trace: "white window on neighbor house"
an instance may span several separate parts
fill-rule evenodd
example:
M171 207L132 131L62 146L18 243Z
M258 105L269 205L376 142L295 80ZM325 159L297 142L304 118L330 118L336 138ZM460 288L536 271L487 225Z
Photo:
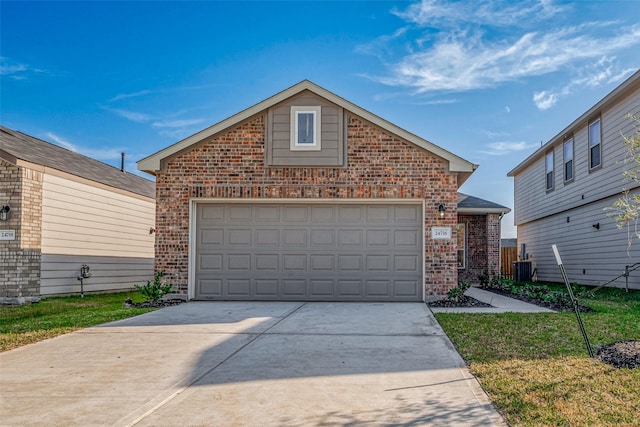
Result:
M464 223L458 223L457 226L457 259L458 269L466 269L466 228Z
M567 182L573 181L574 177L574 159L573 137L571 137L564 142L563 147L563 152L564 160L563 158L564 166L564 181Z
M316 151L321 150L321 134L320 130L321 116L321 107L305 106L293 106L291 109L291 127L290 131L291 135L290 150L303 150Z
M600 167L602 163L601 130L601 119L597 118L589 123L589 166L590 170Z
M546 190L549 191L553 190L554 186L554 171L553 173L554 165L554 155L553 150L545 154L545 166L546 186Z

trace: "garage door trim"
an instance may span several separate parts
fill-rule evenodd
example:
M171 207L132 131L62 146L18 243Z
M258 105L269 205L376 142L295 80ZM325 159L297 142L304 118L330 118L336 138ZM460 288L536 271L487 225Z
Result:
M385 205L419 205L421 214L421 233L422 239L421 262L421 298L423 302L425 298L425 246L426 242L424 217L425 213L425 201L422 199L398 199L394 198L382 199L338 199L334 198L316 199L285 199L281 198L259 199L202 198L195 198L190 200L189 209L188 276L188 298L193 300L196 296L196 249L197 217L196 212L199 204L306 204L331 204L346 205L350 204L365 205L372 205L376 204Z

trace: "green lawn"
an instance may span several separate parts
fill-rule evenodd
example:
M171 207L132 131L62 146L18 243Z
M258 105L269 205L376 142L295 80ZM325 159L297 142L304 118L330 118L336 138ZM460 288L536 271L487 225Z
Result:
M513 426L544 425L600 425L633 426L640 425L640 369L618 369L589 357L573 311L562 313L519 314L515 313L495 314L436 314L437 319L469 365L472 372L477 377L495 405ZM640 291L626 292L616 289L603 289L596 292L594 298L579 301L597 311L581 314L592 345L603 345L619 341L640 340Z
M138 292L121 293L97 294L87 295L83 298L77 296L44 298L38 303L20 306L0 306L0 351L4 351L90 326L134 316L154 309L123 308L125 298L131 298L138 302L143 301Z

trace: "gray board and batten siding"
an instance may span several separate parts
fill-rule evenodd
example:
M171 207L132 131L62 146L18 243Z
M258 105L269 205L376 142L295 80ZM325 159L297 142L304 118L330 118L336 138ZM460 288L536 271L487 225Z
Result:
M423 301L423 204L337 203L203 203L195 203L195 300L295 300L318 301Z
M266 132L267 137L266 146L266 162L268 166L314 166L337 167L344 166L345 156L345 132L344 109L308 91L303 91L302 93L268 109ZM320 120L321 138L321 151L294 151L290 149L291 106L321 106Z

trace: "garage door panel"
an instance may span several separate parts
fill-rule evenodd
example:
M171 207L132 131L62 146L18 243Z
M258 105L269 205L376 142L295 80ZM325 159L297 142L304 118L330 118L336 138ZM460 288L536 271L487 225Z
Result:
M280 257L276 254L256 254L255 259L256 271L262 273L266 271L275 272L279 271L279 261Z
M218 272L223 270L223 254L200 254L198 263L199 265L199 269L205 272L209 272L214 271Z
M337 279L337 292L338 296L351 297L360 297L362 293L361 289L362 285L362 280Z
M393 257L394 261L394 270L397 272L416 272L420 271L420 261L418 255L396 255Z
M332 273L335 272L335 256L332 254L310 254L310 268L312 272Z
M307 230L293 229L283 229L283 247L306 247L307 241Z
M227 293L229 296L246 297L250 296L251 284L251 279L247 279L243 278L244 279L227 279Z
M319 229L317 230L310 230L310 243L312 248L319 247L331 247L335 246L335 230Z
M351 222L362 222L364 217L364 207L355 205L343 205L338 207L338 218L340 223Z
M196 209L195 252L195 298L217 300L291 300L358 301L420 301L422 297L422 205L312 204L270 204L266 203L246 204L221 203L217 204L198 204Z
M212 278L208 279L204 278L198 281L198 287L200 290L201 295L206 296L212 296L219 297L223 295L222 288L223 290L223 280L221 279Z
M278 248L280 245L280 234L279 230L275 229L258 229L255 233L255 242L257 246L269 247Z
M334 280L320 279L310 279L310 297L330 297L334 295Z
M366 255L366 269L371 272L373 271L386 273L391 272L391 261L389 255Z
M380 222L388 224L391 218L391 211L392 207L388 206L368 206L366 213L366 217L368 222Z
M362 255L348 255L338 254L338 272L362 272Z
M391 282L390 280L367 280L365 283L365 291L367 296L382 297L387 297L389 294L389 290Z
M239 271L244 273L251 272L251 254L228 254L227 257L227 269L232 272L237 272Z
M353 246L361 247L363 242L363 231L358 229L345 229L338 231L339 239L339 244L341 247L350 246L355 247Z
M285 273L296 272L306 272L307 268L307 254L282 254L283 264L283 269Z
M255 279L256 286L256 290L255 294L259 297L274 297L274 298L278 296L278 292L279 280L277 279Z
M226 218L230 221L233 222L238 222L247 223L251 220L252 216L252 207L249 205L237 205L233 206L228 206Z
M419 282L415 280L395 280L394 283L394 296L399 297L416 297L420 296L420 289Z
M306 297L306 279L283 279L283 296Z
M224 240L224 229L205 229L200 232L199 236L199 240L201 244L208 245L219 245L223 244Z

